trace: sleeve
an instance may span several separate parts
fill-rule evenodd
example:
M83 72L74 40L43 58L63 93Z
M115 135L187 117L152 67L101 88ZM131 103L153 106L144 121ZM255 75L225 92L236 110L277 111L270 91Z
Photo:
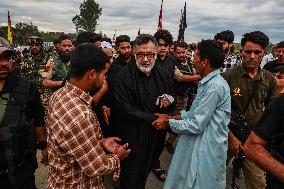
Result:
M29 98L28 106L30 106L30 108L31 118L32 118L34 122L34 126L36 127L40 127L45 125L44 116L45 115L44 108L41 101L39 92L38 91L34 84L30 84L29 94L28 100Z
M82 169L85 174L89 177L95 177L109 174L114 172L114 177L118 178L120 170L120 162L118 156L114 154L107 155L104 151L101 142L100 136L96 133L94 128L99 127L99 125L93 125L97 122L91 121L94 117L87 112L81 112L79 116L76 117L74 122L71 122L69 129L64 135L64 137L58 142L62 149L67 152L71 154L78 163Z
M271 138L273 136L280 132L280 124L282 123L281 120L280 113L279 115L280 110L279 105L282 104L277 101L279 100L275 100L272 104L270 104L262 115L257 124L256 127L253 128L253 131L261 138L266 141L269 141Z
M206 91L202 96L199 104L200 105L195 108L192 113L193 115L183 120L175 120L171 119L169 120L169 124L174 133L181 133L198 134L202 133L205 128L212 117L214 112L216 109L219 97L218 93L213 85L206 90ZM183 115L182 113L182 117L185 117L184 113Z
M53 62L53 58L50 58L47 62L44 69L42 73L42 77L50 80L52 78L53 72L54 63Z
M137 119L145 122L150 124L155 120L159 117L157 116L152 113L144 112L133 106L132 106L130 102L133 101L133 97L129 88L124 85L123 81L120 77L116 77L115 90L115 95L114 93L116 107L121 111L119 113L123 116L127 118L133 119Z

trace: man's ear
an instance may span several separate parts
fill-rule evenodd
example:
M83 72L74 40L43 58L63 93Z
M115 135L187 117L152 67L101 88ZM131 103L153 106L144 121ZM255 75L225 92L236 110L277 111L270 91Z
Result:
M95 69L91 69L87 71L88 77L88 78L93 79L95 79L97 76L97 71Z

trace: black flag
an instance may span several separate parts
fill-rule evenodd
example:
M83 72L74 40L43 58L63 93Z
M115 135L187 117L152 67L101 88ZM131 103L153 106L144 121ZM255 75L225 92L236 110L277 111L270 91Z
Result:
M179 30L178 41L180 42L184 42L184 36L185 28L187 28L186 13L186 3L185 1L184 10L181 10L181 17L180 21Z

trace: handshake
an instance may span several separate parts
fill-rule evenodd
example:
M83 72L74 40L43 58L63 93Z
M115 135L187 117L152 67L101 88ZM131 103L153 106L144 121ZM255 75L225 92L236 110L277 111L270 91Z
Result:
M157 130L161 129L165 129L169 124L169 122L170 116L169 116L166 114L159 114L157 113L154 115L159 116L156 120L152 122L152 124Z

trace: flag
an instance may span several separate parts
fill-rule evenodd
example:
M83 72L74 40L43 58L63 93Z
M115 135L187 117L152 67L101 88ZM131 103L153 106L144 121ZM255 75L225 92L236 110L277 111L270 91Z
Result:
M163 0L162 1L160 9L160 12L158 22L158 31L161 31L162 29L162 15L163 11L162 10L163 4Z
M141 34L140 27L138 31L138 36Z
M11 45L13 41L12 31L11 18L10 20L9 10L8 13L8 41Z
M186 3L185 1L184 10L181 10L181 15L179 29L178 41L180 42L184 42L184 36L185 28L187 28L186 12Z
M112 43L115 43L116 41L116 30L115 28L115 32L112 39Z

